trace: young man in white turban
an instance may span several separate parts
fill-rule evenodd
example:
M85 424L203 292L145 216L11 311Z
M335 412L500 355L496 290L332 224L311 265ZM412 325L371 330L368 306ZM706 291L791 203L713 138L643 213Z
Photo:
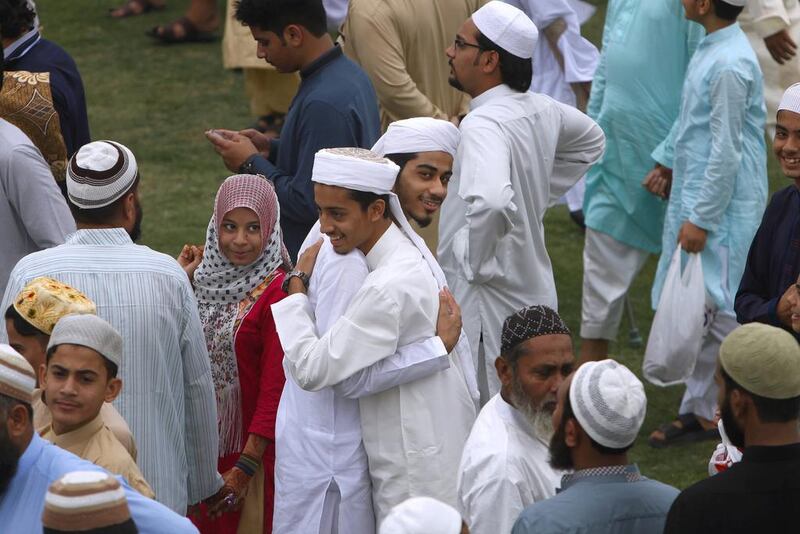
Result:
M569 329L555 311L545 306L525 307L507 318L503 326L501 355L494 361L502 385L500 392L482 408L463 451L459 473L459 508L472 534L492 534L510 532L514 522L525 507L555 495L561 473L548 464L548 444L553 433L552 416L556 403L556 393L563 380L572 373L574 359Z
M273 306L277 327L285 353L285 367L296 383L305 390L316 390L339 383L363 369L395 354L399 347L430 338L435 334L439 303L437 296L443 283L443 275L420 237L413 233L393 189L400 167L370 151L347 148L318 151L314 165L315 199L320 211L320 228L337 254L346 254L356 249L365 255L368 273L343 313L322 336L317 334L314 309L305 294L308 290L301 275L289 274L288 299ZM460 454L475 416L475 405L468 373L469 355L463 355L457 344L456 355L434 372L412 381L360 399L361 430L373 487L372 496L378 524L393 506L412 496L428 495L455 506L456 497L455 482ZM321 239L302 254L296 269L313 275L317 253L323 243ZM449 351L439 342L439 357Z
M629 369L612 360L603 360L584 364L563 382L557 393L557 405L552 417L552 424L556 430L550 444L550 463L555 469L575 470L562 478L558 495L528 507L514 524L513 534L575 534L589 531L595 534L625 534L658 533L662 531L668 510L678 494L677 489L642 476L637 466L629 462L628 453L636 438L645 416L646 398L643 385Z
M500 351L500 331L506 317L533 301L557 309L557 298L551 263L545 247L543 220L546 209L560 198L603 153L604 133L591 119L571 106L559 103L546 96L527 92L531 82L531 55L538 37L537 28L521 10L502 2L492 0L461 25L454 44L447 51L451 67L450 83L472 96L471 111L460 125L462 137L451 183L452 190L442 207L438 256L452 290L463 311L466 331L482 385L481 397L484 402L500 390L492 360Z

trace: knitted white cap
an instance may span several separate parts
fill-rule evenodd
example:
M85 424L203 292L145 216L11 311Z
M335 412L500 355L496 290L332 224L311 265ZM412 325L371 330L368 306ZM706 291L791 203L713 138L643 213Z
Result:
M81 315L72 314L63 317L55 325L48 344L48 350L55 346L63 344L72 344L87 347L94 350L118 366L121 366L123 349L123 341L121 336L115 328L106 321L98 316L85 314Z
M785 90L778 107L778 111L785 110L800 114L800 83L795 83Z
M459 534L462 526L462 519L459 513L452 507L435 499L428 497L413 497L395 506L389 513L380 526L379 534Z
M570 403L576 418L586 433L599 444L614 449L625 448L634 442L644 420L647 401L642 383L629 369L613 360L608 359L597 362L589 362L582 365L573 376L569 392Z
M138 174L138 169L135 157L127 147L112 141L95 141L82 146L72 157L68 165L66 182L69 200L78 207L85 209L92 209L107 206L118 199L131 188Z
M9 345L5 344L0 344L0 394L31 404L32 396L35 386L35 375L31 366L25 358Z
M117 479L103 471L75 471L66 474L50 486L45 496L44 510L42 516L42 524L47 528L61 532L75 532L106 528L132 521L130 515L125 493Z
M531 58L538 39L538 31L536 26L533 22L524 12L517 8L499 0L492 0L472 14L472 19L480 32L486 37L501 48L514 55L521 58Z

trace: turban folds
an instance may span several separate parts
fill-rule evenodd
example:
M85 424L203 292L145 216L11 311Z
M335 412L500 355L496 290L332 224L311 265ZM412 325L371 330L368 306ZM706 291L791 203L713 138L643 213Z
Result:
M457 127L448 121L426 117L419 117L396 121L390 124L386 132L372 148L372 152L384 156L388 154L403 154L440 151L445 152L455 158L460 139L460 133Z

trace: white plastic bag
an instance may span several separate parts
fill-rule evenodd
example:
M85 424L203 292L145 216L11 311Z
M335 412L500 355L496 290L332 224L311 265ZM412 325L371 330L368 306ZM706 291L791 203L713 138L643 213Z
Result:
M686 268L681 273L681 249L679 245L672 257L662 290L649 336L643 363L643 372L645 379L658 386L667 386L683 383L692 375L702 343L704 328L704 315L706 298L700 253L689 254Z

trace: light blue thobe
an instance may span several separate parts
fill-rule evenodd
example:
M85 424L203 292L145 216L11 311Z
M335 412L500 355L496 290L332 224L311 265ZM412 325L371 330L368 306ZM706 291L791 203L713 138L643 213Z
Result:
M584 210L587 226L630 246L652 253L660 252L665 202L646 191L641 184L645 176L655 165L650 153L668 134L678 114L682 82L692 54L705 32L701 26L685 19L680 0L611 0L607 11L600 62L595 75L587 112L601 127L606 135L607 147L603 158L587 174Z
M738 24L734 24L704 37L687 69L679 117L669 136L653 153L653 158L673 170L673 182L664 225L661 256L652 292L653 306L657 304L681 225L687 220L708 231L707 242L701 256L706 290L720 312L733 313L733 300L743 272L749 248L765 207L768 187L764 133L765 115L762 74L754 52Z

